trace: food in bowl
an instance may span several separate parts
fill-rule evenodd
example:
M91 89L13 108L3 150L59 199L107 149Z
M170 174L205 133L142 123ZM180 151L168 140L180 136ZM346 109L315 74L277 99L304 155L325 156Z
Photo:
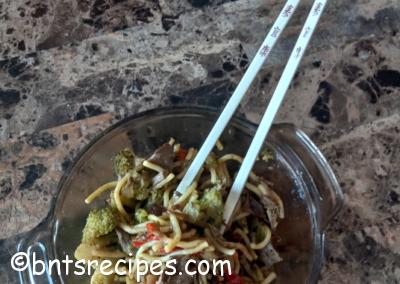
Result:
M273 266L282 259L271 243L271 237L278 224L284 217L284 209L282 199L272 190L270 182L252 172L230 223L222 234L221 230L224 205L232 180L243 157L232 153L222 154L223 145L218 141L215 151L209 155L203 168L184 195L176 197L173 193L198 151L194 148L185 149L172 138L168 143L163 144L146 159L136 156L131 149L123 149L117 153L114 159L114 168L117 180L106 183L91 193L84 201L89 204L94 200L104 197L104 206L91 211L87 217L80 244L75 251L75 259L87 261L98 260L97 264L107 260L114 265L104 274L97 265L91 279L91 283L184 283L272 283L276 277ZM220 265L218 273L197 274L189 274L186 265L190 259L199 264L202 260L210 262L222 260L229 264L226 268ZM157 273L145 272L138 267L140 261L148 263L156 260L162 263ZM257 163L266 163L272 157L266 148L261 154ZM174 273L166 273L167 263L174 259ZM132 260L123 262L118 260ZM133 268L127 264L133 264Z

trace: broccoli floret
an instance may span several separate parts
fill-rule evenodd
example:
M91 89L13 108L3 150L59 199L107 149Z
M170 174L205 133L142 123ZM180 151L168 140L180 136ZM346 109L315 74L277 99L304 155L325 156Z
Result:
M117 215L114 209L110 207L100 209L96 209L90 212L87 218L86 224L83 230L83 234L82 241L84 243L95 243L97 238L107 234L114 230L117 224Z
M130 170L134 169L135 165L135 163L134 158L135 158L134 154L130 149L126 148L117 153L117 154L114 159L114 166L116 174L121 177L125 175Z
M139 173L135 171L131 171L130 173L129 186L122 190L122 195L126 197L127 200L132 199L141 201L147 199L150 193L150 188L149 190L148 186L150 183L148 180L148 176L147 172L143 171L142 171L140 175Z
M148 198L150 189L148 188L143 187L139 187L139 188L134 189L134 197L135 199L140 201L144 200Z
M150 194L150 196L147 202L147 208L150 208L154 206L162 206L163 204L163 191L159 189L153 189Z
M222 222L223 208L224 204L223 203L221 191L219 187L216 186L206 190L200 200L200 205L201 209L204 213L206 216L208 222L210 222L215 225L220 225Z
M135 218L139 223L143 223L147 221L148 213L147 211L141 208L139 208L135 210Z
M190 222L194 223L198 223L202 221L202 219L204 216L201 211L201 208L199 200L190 200L185 206L183 209L183 213L187 216Z
M222 196L219 187L213 187L205 191L203 195L200 199L195 199L191 200L187 203L183 209L183 211L187 216L190 221L197 224L208 222L212 224L217 226L222 223L223 205Z

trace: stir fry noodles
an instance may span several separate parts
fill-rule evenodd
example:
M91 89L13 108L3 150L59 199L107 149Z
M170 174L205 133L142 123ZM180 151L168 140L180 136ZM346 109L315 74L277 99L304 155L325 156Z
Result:
M100 263L107 260L114 264L106 275L99 270L99 266L94 267L95 271L91 278L92 284L107 283L156 283L160 284L167 283L230 283L271 283L277 277L273 269L274 264L282 260L270 241L280 220L284 218L284 209L281 199L271 188L270 183L254 173L251 174L230 223L223 234L220 233L224 205L235 173L243 158L231 153L218 155L224 147L219 141L214 152L209 155L203 168L185 194L178 197L173 196L174 191L197 152L194 148L185 149L172 138L169 142L164 144L146 159L136 156L131 149L123 149L114 157L114 167L117 178L101 186L90 194L84 201L88 204L101 197L105 202L103 208L92 210L89 214L83 231L81 244L75 250L75 258L79 260L96 260ZM182 268L189 259L200 261L223 260L230 264L230 272L203 275L199 274L190 275ZM150 262L156 260L161 262L160 273L156 275L150 272L144 273L139 269L129 269L125 262L118 260L133 260L134 267L138 261ZM165 263L170 260L175 260L176 272L173 276L165 274ZM257 163L263 163L270 158L267 151L263 151Z

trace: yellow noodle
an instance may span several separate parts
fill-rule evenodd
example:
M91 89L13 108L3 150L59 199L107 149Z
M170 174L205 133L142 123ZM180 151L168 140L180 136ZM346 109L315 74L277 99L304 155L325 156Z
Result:
M176 153L180 151L180 144L175 144L173 148L174 153Z
M175 206L183 204L186 200L192 193L197 187L197 183L195 180L189 187L184 194L183 194L175 201L174 201L173 205Z
M162 167L147 160L144 160L146 161L142 161L144 162L142 163L144 167L148 168L155 171L159 173L165 172L165 171Z
M171 181L172 180L174 179L175 175L172 173L170 173L167 177L155 185L154 188L156 190L161 188Z
M214 167L210 167L209 169L211 176L211 182L212 184L216 184L218 180L218 175L217 177L216 169Z
M242 243L236 242L238 243L232 242L225 242L225 243L227 246L235 248L241 251L246 257L249 261L253 261L254 259L253 257L247 249Z
M181 238L184 239L190 238L194 237L197 233L196 229L190 229L192 230L182 233L182 234Z
M248 189L254 193L258 196L261 197L262 195L261 191L257 186L253 185L248 182L247 182L245 186Z
M152 221L150 221L148 222L140 223L140 224L132 226L125 223L120 223L119 226L122 229L126 232L132 235L143 233L147 232L146 224L152 223ZM171 229L172 229L170 225L166 226L162 226L160 227L160 231L164 233L171 231Z
M190 159L191 161L192 157L193 159L196 153L196 150L194 148L190 148L187 153L186 158L185 156L185 160L189 161Z
M282 200L279 196L279 195L274 192L274 191L264 184L262 183L261 183L257 186L261 189L267 193L277 204L279 208L279 216L282 220L284 217L284 208Z
M205 229L205 234L207 238L208 241L219 251L227 255L234 255L236 251L235 249L232 249L224 247L220 244L219 243L217 239L212 236L209 230L210 229Z
M218 162L219 168L222 175L225 179L225 183L227 187L230 187L231 185L231 178L227 168L227 166L225 162Z
M259 182L260 179L259 178L252 170L249 175L249 178L256 182Z
M116 181L111 181L113 182L109 182L103 185L98 188L93 192L85 199L85 203L87 204L91 204L90 203L104 192L108 190L113 189L115 188L118 182Z
M215 251L215 247L213 246L208 246L208 247L204 249L204 251L209 252L214 252Z
M174 146L175 140L175 139L171 137L168 143L168 144L172 146L173 144Z
M166 261L171 258L175 256L182 255L190 255L198 253L202 251L209 246L207 242L206 241L202 243L195 248L189 249L185 249L172 252L162 257L161 256L161 261L165 262Z
M170 213L170 221L173 229L174 235L173 239L171 239L165 247L165 251L168 253L172 251L175 247L178 242L180 241L181 237L181 229L178 220L175 215L176 214Z
M250 246L253 249L257 250L265 248L267 246L271 239L271 231L267 225L263 226L265 233L265 238L259 243L251 243Z
M250 253L255 260L257 258L257 254L254 251L251 245L251 243L247 235L240 229L237 229L233 232L239 234L244 241Z
M151 221L157 222L159 224L165 226L165 225L169 225L169 222L165 220L164 220L161 218L152 214L150 214L149 216L148 214L148 219Z
M238 162L241 163L243 162L243 158L240 156L239 155L230 153L223 156L218 159L218 162L225 162L229 160L233 160ZM259 179L257 175L252 171L251 170L249 177L255 181L258 181Z
M136 254L136 258L139 259L144 251L152 247L154 244L162 242L163 241L157 240L153 240L155 241L150 241L146 243L143 244L138 250Z
M163 194L163 205L166 209L168 207L170 200L170 192L171 192L173 188L174 187L170 186L166 189L165 190Z
M130 177L130 175L128 172L123 178L119 180L115 188L114 193L114 200L118 210L125 219L128 220L129 218L129 216L125 210L122 204L120 197L120 192L123 187L126 184Z
M268 192L266 187L260 183L258 186L257 186L261 193L262 194L267 195L268 193Z
M271 283L276 279L277 275L273 272L272 272L260 283L263 284L267 284Z
M185 249L195 247L203 242L203 240L194 240L192 241L181 241L176 244L177 247L183 248Z
M218 139L216 143L216 148L220 151L221 151L225 148L224 147L220 140Z
M242 163L243 162L243 158L238 155L234 154L225 154L225 155L219 158L218 161L221 162L225 162L229 160L234 160L240 162L238 163Z
M249 212L243 212L233 217L235 218L231 219L234 221L232 222L235 222L241 219L248 217L250 214Z

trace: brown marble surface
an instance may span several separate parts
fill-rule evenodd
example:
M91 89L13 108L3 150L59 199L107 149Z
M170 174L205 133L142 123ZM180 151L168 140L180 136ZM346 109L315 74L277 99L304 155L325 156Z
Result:
M6 265L5 252L15 236L36 227L47 214L63 171L80 150L97 134L118 120L141 111L168 105L194 105L222 107L231 94L282 5L284 1L250 0L180 0L97 0L87 1L65 0L6 0L0 2L0 226L1 266ZM320 283L400 283L400 66L400 2L396 0L331 0L276 120L292 123L305 131L322 150L331 164L345 193L345 207L330 225L326 236L326 261L321 276ZM310 6L310 1L304 1L238 110L252 121L259 121Z

